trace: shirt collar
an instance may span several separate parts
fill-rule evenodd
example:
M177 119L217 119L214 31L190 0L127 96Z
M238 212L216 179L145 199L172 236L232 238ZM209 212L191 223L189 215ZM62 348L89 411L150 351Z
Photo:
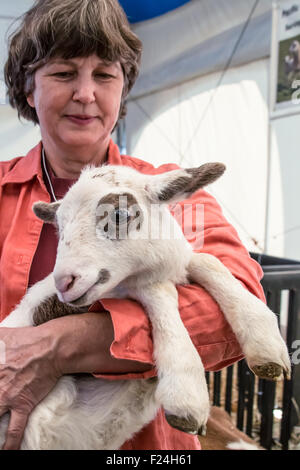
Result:
M23 183L31 180L36 176L42 185L43 179L43 174L41 164L41 160L42 142L40 141L34 148L30 150L26 156L19 159L12 169L2 178L1 185L9 183ZM118 147L111 138L109 143L107 163L113 165L121 165L122 161Z

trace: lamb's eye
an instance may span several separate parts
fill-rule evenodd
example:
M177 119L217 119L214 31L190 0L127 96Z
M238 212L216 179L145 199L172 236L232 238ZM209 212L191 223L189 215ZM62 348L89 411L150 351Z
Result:
M128 210L126 209L116 209L111 215L112 220L118 225L120 225L128 222L130 218L130 214Z

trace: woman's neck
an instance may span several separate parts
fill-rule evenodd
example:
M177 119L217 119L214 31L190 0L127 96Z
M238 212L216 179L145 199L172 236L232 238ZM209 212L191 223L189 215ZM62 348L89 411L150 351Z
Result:
M108 144L105 149L94 151L90 150L90 153L85 149L77 149L79 148L70 149L66 152L57 148L53 149L43 142L43 145L46 159L56 177L70 179L78 179L82 169L87 165L92 165L99 166L106 162L108 155Z

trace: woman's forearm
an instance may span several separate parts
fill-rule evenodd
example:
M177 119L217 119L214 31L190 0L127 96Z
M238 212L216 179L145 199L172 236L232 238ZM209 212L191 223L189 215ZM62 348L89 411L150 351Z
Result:
M139 362L114 358L110 353L110 347L114 338L114 334L113 325L109 313L100 313L88 312L82 314L65 316L55 319L36 327L40 329L42 334L51 338L51 346L54 357L57 362L56 366L62 375L70 373L112 373L112 374L136 372L144 372L152 368L151 364L139 363Z

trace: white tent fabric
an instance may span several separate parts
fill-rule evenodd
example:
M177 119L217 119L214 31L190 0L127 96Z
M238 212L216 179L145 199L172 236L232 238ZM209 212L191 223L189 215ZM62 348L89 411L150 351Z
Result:
M209 188L222 205L225 215L237 229L242 240L250 250L263 250L264 242L266 203L268 123L267 117L268 113L266 104L267 92L268 60L263 59L240 67L230 69L226 75L211 104L207 107L212 97L219 74L215 73L145 97L129 103L127 123L127 145L129 153L142 158L158 166L163 163L174 161L185 167L194 167L208 161L220 161L226 164L227 172L221 179Z
M5 88L3 78L3 69L7 54L7 37L10 31L14 30L13 26L17 24L16 19L24 12L32 6L34 0L15 0L12 2L1 2L0 5L0 105L0 137L1 141L0 156L0 160L8 160L17 156L25 155L40 138L39 128L30 123L18 121L17 112L11 108L8 104L5 104Z
M0 5L0 79L3 75L3 66L5 62L7 54L7 48L6 44L7 34L9 30L10 25L16 21L16 19L32 6L34 0L14 0L9 2L1 0Z
M195 166L204 161L222 160L228 166L227 175L211 187L211 192L216 195L227 217L237 229L242 240L249 250L262 251L273 255L300 259L300 219L298 205L300 190L297 176L300 172L297 138L300 121L300 115L282 118L270 123L268 115L272 0L260 0L220 86L216 91L219 80L255 2L251 0L238 1L234 0L196 0L162 17L136 25L135 30L143 42L144 50L141 74L130 96L126 121L127 151L133 155L147 160L157 165L170 160L185 166Z
M0 158L1 161L8 160L18 156L23 156L41 139L39 126L35 126L31 123L24 121L20 122L17 117L17 113L8 105L0 106L0 137L1 141Z
M300 260L300 212L299 208L300 194L300 190L299 177L300 173L299 142L300 114L276 120L272 124L270 171L270 183L267 226L267 230L268 252L284 256L288 258L294 258Z

